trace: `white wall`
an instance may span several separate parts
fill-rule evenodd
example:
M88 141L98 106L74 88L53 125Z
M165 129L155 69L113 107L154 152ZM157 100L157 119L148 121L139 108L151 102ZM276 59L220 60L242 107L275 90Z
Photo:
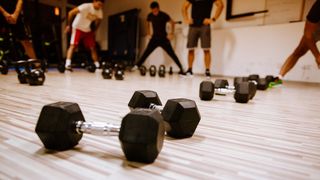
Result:
M274 25L266 25L262 26L263 20L261 15L245 18L246 19L225 22L225 10L221 17L214 26L212 32L213 37L212 46L212 72L217 75L236 76L242 75L243 76L253 73L258 73L262 75L272 74L277 75L281 66L289 55L297 45L303 32L304 22ZM100 33L99 38L103 48L107 48L107 30L108 26L107 17L112 14L134 8L141 9L140 17L143 21L149 12L149 4L153 0L120 0L107 0L104 8L105 18L100 29ZM320 82L319 70L318 70L313 56L308 52L297 64L292 71L289 72L285 78L286 80L313 82ZM177 54L185 68L187 67L187 51L186 47L188 26L184 25L177 25L176 30L176 36L172 44ZM182 20L181 9L184 0L159 0L160 8L171 16L175 20ZM168 66L173 66L176 71L177 68L166 53L159 48L150 55L145 64L147 67L151 64L165 64ZM204 73L203 53L201 49L196 49L196 57L193 68L195 73ZM147 43L145 36L145 31L141 23L142 30L141 35L141 43L140 48L142 53Z

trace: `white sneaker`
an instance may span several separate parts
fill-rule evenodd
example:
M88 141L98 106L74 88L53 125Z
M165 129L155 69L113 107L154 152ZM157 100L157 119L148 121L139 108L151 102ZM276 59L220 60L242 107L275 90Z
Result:
M131 71L135 71L139 69L137 65L133 66L130 70Z

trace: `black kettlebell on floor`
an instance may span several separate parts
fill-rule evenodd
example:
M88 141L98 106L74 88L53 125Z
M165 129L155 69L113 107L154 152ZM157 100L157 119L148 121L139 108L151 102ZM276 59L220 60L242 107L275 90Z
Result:
M118 80L123 80L124 78L124 66L121 64L115 64L115 79Z
M166 69L165 65L160 65L159 68L158 73L159 77L165 77Z
M89 72L94 73L96 71L96 67L94 63L91 63L86 67Z
M149 69L149 72L151 77L155 77L156 75L157 70L155 65L151 65Z
M8 74L8 65L7 61L2 59L2 61L0 58L0 70L1 74L5 74L4 75Z
M13 64L18 75L18 79L21 84L27 84L28 82L28 73L27 73L25 68L27 63L27 61L25 60L20 60L18 61L13 63Z
M102 65L102 77L105 79L112 79L113 74L113 70L112 65L105 62L103 62Z
M43 85L43 84L45 80L45 76L44 71L40 68L42 67L38 67L34 64L39 63L41 64L41 60L37 59L29 59L26 64L25 67L25 71L27 72L28 76L27 80L29 84L30 85L34 86L39 85Z
M140 74L141 76L145 76L147 71L147 68L146 67L142 65L142 66L139 67Z

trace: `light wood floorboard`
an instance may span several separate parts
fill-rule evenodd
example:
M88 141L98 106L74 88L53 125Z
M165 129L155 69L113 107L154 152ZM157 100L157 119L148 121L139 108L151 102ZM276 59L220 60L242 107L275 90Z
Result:
M8 75L0 75L0 179L148 179L277 179L320 179L320 84L314 84L287 82L282 86L264 91L259 91L254 99L247 104L236 104L232 96L215 96L213 101L199 101L199 83L206 78L202 76L195 76L191 78L182 78L177 75L169 76L162 78L142 77L136 72L126 73L125 81L107 80L102 79L101 72L89 73L83 70L76 70L72 73L61 74L51 69L48 74L44 86L36 87L19 84L15 72L10 71ZM151 164L144 164L127 161L123 154L117 137L100 137L86 134L74 149L60 152L51 152L44 149L38 137L34 131L39 114L43 105L58 101L66 101L77 102L80 106L87 121L107 122L119 124L123 115L129 111L127 104L134 91L145 89L157 91L163 103L170 98L185 97L196 101L202 118L193 138L178 140L167 137L162 150L156 161Z

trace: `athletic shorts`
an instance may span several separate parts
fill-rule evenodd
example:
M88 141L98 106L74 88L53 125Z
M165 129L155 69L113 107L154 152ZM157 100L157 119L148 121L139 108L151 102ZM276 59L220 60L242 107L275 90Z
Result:
M204 25L200 27L189 27L188 38L187 48L192 49L192 48L196 48L198 44L198 43L199 38L201 41L201 48L205 49L209 49L211 46L211 30L210 26Z
M71 44L77 47L81 41L86 49L90 49L95 47L95 37L94 32L90 31L91 32L84 32L78 29L73 28L72 31L72 33L70 43Z
M25 25L21 19L22 18L18 18L18 20L16 24L10 24L6 22L8 21L2 20L4 21L0 21L0 23L3 23L3 27L1 24L0 30L1 34L5 34L12 33L13 37L14 37L19 40L30 40L31 34L30 29L26 27L29 27Z

